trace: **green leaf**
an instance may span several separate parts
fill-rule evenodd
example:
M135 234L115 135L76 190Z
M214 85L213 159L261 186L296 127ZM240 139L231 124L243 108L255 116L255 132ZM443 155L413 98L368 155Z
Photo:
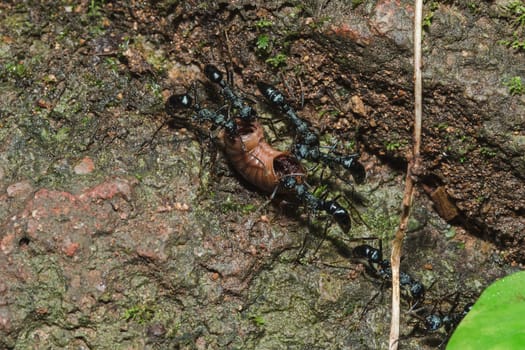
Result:
M258 50L265 51L269 49L270 45L270 39L268 35L266 34L261 34L257 39L256 46Z
M286 62L287 56L281 53L279 53L273 57L268 58L265 62L269 64L275 68L279 67L278 66L286 64Z
M271 20L266 19L262 18L264 19L261 19L255 23L256 27L258 27L260 29L270 27L274 24L273 23Z
M454 332L447 346L446 350L493 349L525 349L525 270L505 277L489 286L482 294L478 300Z

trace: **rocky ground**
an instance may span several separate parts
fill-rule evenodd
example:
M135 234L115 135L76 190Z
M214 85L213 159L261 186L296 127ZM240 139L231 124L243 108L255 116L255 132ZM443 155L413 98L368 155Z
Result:
M410 149L412 109L411 28L413 11L411 1L355 1L351 7L336 1L286 2L236 2L158 1L153 2L89 1L4 1L0 6L0 199L0 349L387 349L391 291L348 256L354 246L365 243L378 246L381 239L386 256L399 218L406 158ZM512 39L516 29L508 2L454 2L426 3L424 50L425 118L423 134L424 171L420 176L401 268L428 287L422 308L446 313L455 305L472 301L493 280L522 267L524 212L524 97L509 90L508 78L523 75L524 53L499 42ZM259 110L273 144L284 150L293 140L286 124L265 104L254 83L260 79L278 86L311 124L321 130L323 145L336 145L341 152L359 152L369 175L365 184L352 186L340 180L347 174L319 169L310 175L312 186L324 186L354 212L351 232L342 232L328 217L277 203L266 205L268 197L242 181L226 163L209 125L192 123L185 111L170 119L163 110L168 95L196 90L203 104L216 110L224 105L213 86L193 82L206 79L200 71L207 62L232 72L234 87ZM445 331L426 333L407 300L402 304L402 349L436 348L446 337Z

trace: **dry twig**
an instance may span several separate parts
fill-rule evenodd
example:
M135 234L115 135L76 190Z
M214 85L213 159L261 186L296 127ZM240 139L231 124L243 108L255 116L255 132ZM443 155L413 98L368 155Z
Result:
M400 304L400 296L399 269L402 243L404 239L409 217L411 207L414 188L414 178L413 180L414 169L419 169L420 157L421 131L422 109L421 57L422 6L422 0L415 0L414 33L414 81L415 87L414 94L415 100L414 109L415 115L412 156L408 163L404 194L402 205L402 209L399 226L393 242L391 258L392 276L392 310L391 327L389 345L389 350L394 350L398 349L399 334Z

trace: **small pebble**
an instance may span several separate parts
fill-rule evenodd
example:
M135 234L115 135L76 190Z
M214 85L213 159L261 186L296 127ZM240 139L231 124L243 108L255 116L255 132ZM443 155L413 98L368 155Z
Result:
M21 181L19 182L8 186L6 190L8 197L14 198L15 197L24 197L30 194L33 190L33 188L29 181Z
M76 166L75 164L74 170L75 174L79 175L83 175L91 173L94 170L95 166L93 160L89 157L84 157Z

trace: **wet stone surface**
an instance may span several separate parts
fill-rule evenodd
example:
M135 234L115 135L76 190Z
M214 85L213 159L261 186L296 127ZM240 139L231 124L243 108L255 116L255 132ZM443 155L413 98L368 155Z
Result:
M254 7L249 4L163 1L154 5L95 1L91 2L9 3L0 4L0 181L0 349L64 348L69 349L135 348L146 349L387 349L390 306L389 286L365 274L365 267L349 258L352 247L365 243L378 247L381 239L386 257L399 219L405 154L409 146L411 96L409 59L411 6L388 1L366 2L351 10L337 2L299 6L277 2ZM474 79L467 70L485 49L471 44L487 28L496 33L505 25L483 10L475 15L465 9L440 4L428 37L425 73L429 88L425 100L429 121L424 130L425 173L417 191L409 231L405 241L402 269L429 288L422 307L430 310L459 294L462 301L472 300L493 280L519 268L521 236L516 233L523 221L521 120L523 101L497 86L497 71L462 86L456 82ZM265 206L268 198L240 179L225 161L210 125L192 123L188 112L169 118L163 110L168 95L189 91L195 79L206 81L200 70L206 62L231 68L235 87L257 107L272 143L284 151L293 137L256 92L255 81L263 80L280 87L299 109L299 115L321 130L323 144L347 152L359 151L369 177L365 184L351 187L326 170L313 171L309 180L313 186L324 185L353 209L353 227L348 235L323 215L277 202ZM402 304L402 347L408 349L435 348L446 336L445 332L424 333L407 300ZM212 86L196 84L201 103L215 110L225 105ZM497 48L498 64L487 62L493 69L516 69L504 48ZM443 213L452 213L448 224L436 212L438 202ZM514 112L501 121L501 105ZM458 70L443 69L443 60ZM438 51L442 44L458 48ZM258 40L267 35L268 47Z

